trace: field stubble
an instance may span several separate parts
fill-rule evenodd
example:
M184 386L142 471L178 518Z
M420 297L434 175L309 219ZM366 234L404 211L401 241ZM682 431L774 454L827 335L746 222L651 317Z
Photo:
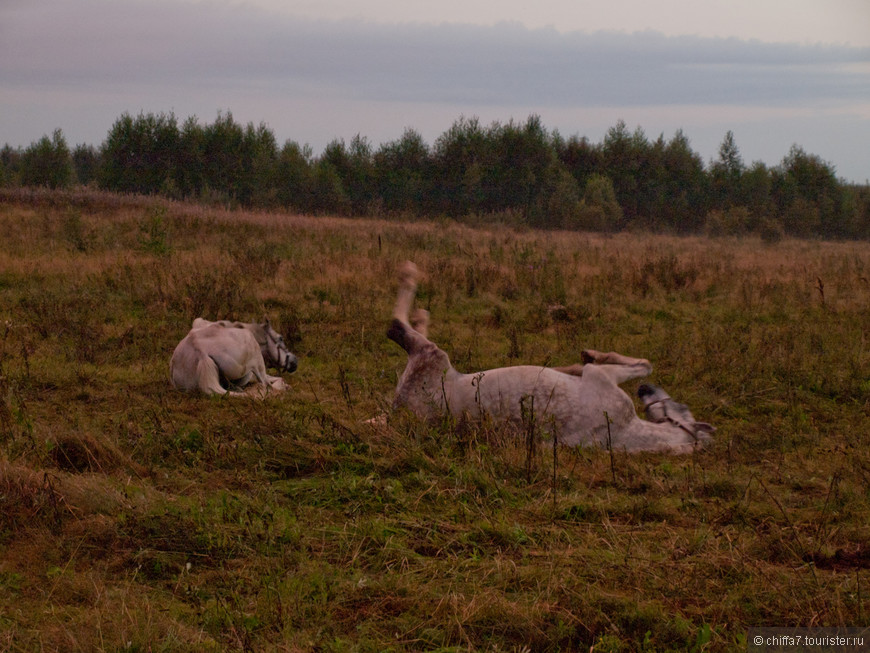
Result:
M865 626L870 608L870 353L870 251L864 243L697 239L635 234L609 236L467 228L451 223L407 223L236 212L117 196L77 193L3 196L0 216L0 650L548 651L741 650L749 626ZM432 312L431 333L463 371L521 363L564 365L576 362L585 346L651 359L653 380L718 428L712 450L684 457L556 448L547 440L534 447L492 425L426 425L401 417L380 430L362 423L388 406L404 354L384 336L394 297L396 268L410 258L425 272L417 301ZM182 395L168 385L168 358L195 316L256 320L267 313L301 359L289 393L259 402L222 401Z

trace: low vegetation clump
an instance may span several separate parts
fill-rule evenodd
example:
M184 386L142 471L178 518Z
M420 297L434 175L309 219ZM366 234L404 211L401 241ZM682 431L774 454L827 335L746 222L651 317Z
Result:
M865 245L722 235L713 238L471 228L451 222L401 222L228 211L130 196L58 191L3 196L0 211L0 651L574 651L744 650L750 626L853 626L865 624L870 610L870 385L870 252ZM571 365L586 346L651 359L653 381L718 429L711 448L688 457L528 445L494 424L423 424L402 414L381 427L365 423L388 407L405 354L386 338L399 263L409 258L425 272L417 298L432 314L431 334L462 371L512 364ZM173 391L168 381L168 358L195 316L255 320L267 313L301 361L288 392L259 401L204 398Z

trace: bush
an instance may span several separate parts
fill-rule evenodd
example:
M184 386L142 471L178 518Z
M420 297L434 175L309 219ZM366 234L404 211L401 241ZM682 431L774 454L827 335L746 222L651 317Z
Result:
M785 231L781 223L777 220L770 218L766 218L759 223L758 232L762 241L766 244L774 244L779 242L785 237Z
M609 177L601 175L592 175L587 182L579 213L579 228L595 231L615 231L620 228L623 217L623 210L617 201L612 181Z
M742 235L748 233L751 220L751 215L748 209L742 205L735 207L730 207L725 211L715 210L708 213L705 219L705 224L704 226L706 234L714 237Z
M571 229L581 227L581 200L577 182L567 170L561 165L553 175L555 181L547 199L547 212L552 224Z

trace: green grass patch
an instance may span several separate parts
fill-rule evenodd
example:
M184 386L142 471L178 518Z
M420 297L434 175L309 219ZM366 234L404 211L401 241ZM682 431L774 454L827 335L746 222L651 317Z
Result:
M89 205L0 203L0 376L0 648L5 650L216 651L743 651L749 626L857 626L870 614L870 387L868 251L863 244L692 238L472 229L446 221L409 223L237 212L96 194ZM424 424L401 414L380 428L364 422L388 408L405 355L384 336L392 310L398 264L413 259L424 273L417 301L431 312L431 336L463 371L520 363L576 364L584 347L650 358L655 368L651 379L718 428L711 450L683 457L557 448L544 441L534 452L498 425ZM168 358L196 316L256 320L267 313L301 360L288 393L262 401L232 401L184 395L168 386Z

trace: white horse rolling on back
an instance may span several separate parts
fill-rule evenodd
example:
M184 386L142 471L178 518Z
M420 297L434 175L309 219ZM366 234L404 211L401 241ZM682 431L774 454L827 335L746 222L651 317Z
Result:
M255 380L258 384L258 394L262 396L271 391L283 391L287 386L282 378L268 375L266 371L267 364L289 374L297 369L297 358L286 347L283 337L274 330L266 317L263 323L247 323L222 320L214 322L197 317L194 321L190 331L175 349L170 362L170 374L172 383L175 388L186 391L200 391L207 395L252 396L251 392L244 392L244 387Z
M661 389L643 385L648 412L655 421L642 420L637 416L633 401L618 385L624 382L649 375L653 369L648 360L589 350L582 351L583 365L558 368L527 366L506 367L465 375L454 369L446 353L428 339L428 313L418 310L412 327L410 312L416 290L417 268L408 261L400 270L398 295L391 326L387 335L408 353L408 362L399 380L393 404L393 410L406 409L423 419L436 419L448 414L458 419L490 419L495 423L511 423L527 427L531 422L542 432L548 432L564 445L595 445L634 452L649 451L688 453L710 442L711 425L696 422L686 407L672 401Z

